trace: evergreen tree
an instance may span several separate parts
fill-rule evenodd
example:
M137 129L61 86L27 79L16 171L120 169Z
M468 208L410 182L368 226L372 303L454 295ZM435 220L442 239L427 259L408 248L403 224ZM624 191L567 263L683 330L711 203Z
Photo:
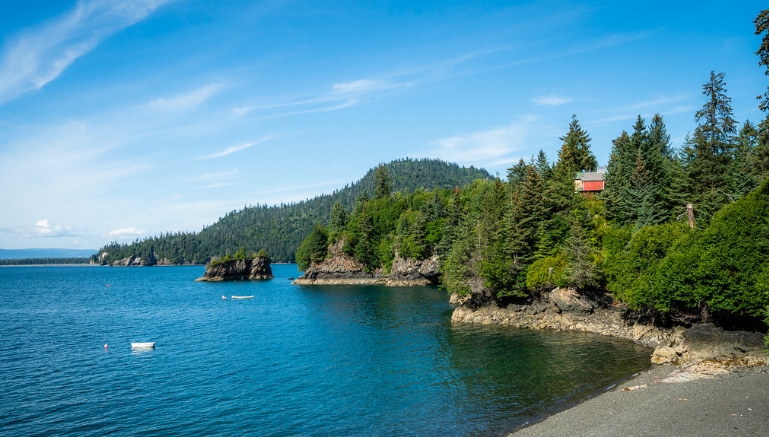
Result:
M541 148L538 153L536 158L535 165L540 177L543 181L549 179L552 170L546 156L545 152Z
M765 9L760 12L754 21L755 27L755 35L762 35L761 43L756 53L759 58L759 66L765 67L764 75L769 75L769 9ZM758 126L758 139L759 147L764 148L769 148L769 86L766 92L756 97L759 101L759 108L768 114Z
M565 251L568 261L568 267L566 271L567 284L579 290L597 285L598 273L592 258L596 250L590 246L586 233L579 220L574 220L571 227L570 237L566 240Z
M392 192L392 180L389 172L387 168L384 164L380 164L375 171L375 193L374 198L382 198L389 197Z
M518 163L514 166L507 169L507 180L513 190L516 186L522 182L525 177L527 165L523 159L519 159Z
M453 197L448 209L444 230L443 234L438 243L436 249L439 255L443 257L448 254L456 240L459 230L460 224L462 220L462 208L460 195L461 191L458 186L453 189Z
M347 213L342 205L340 201L336 201L332 209L329 221L329 231L332 233L339 233L346 229L347 223L348 218Z
M379 266L379 261L377 255L377 242L374 233L374 223L369 211L367 202L362 208L359 221L360 229L359 227L358 238L354 250L354 255L357 260L364 264L366 271L370 271Z
M732 168L730 171L732 175L729 192L732 193L735 199L741 198L758 187L762 179L761 173L757 168L760 164L756 155L757 131L755 126L748 120L743 125L738 134L734 151L734 158L732 162Z
M635 163L634 159L638 152L633 149L630 137L625 130L620 136L614 139L605 177L605 189L601 196L605 202L606 217L618 224L623 225L632 221L633 215L629 195L630 185L632 173Z
M313 230L305 239L297 250L296 255L297 264L300 270L305 270L313 263L318 263L323 261L326 257L328 244L328 234L325 228L321 224L316 224Z
M433 191L433 195L428 202L424 205L424 214L426 222L432 222L440 219L444 217L445 213L443 204L439 195L437 191Z
M684 150L687 162L685 168L688 181L686 195L690 198L700 222L706 223L718 209L730 201L733 197L728 191L732 185L730 173L736 123L732 115L731 100L726 94L724 74L711 72L710 80L703 87L703 94L707 97L706 104L694 115L698 125Z
M560 138L563 142L562 148L558 155L559 159L559 164L564 165L573 173L579 171L595 171L597 167L597 161L590 149L590 138L586 131L582 129L577 118L574 114L569 126L569 131L565 136Z

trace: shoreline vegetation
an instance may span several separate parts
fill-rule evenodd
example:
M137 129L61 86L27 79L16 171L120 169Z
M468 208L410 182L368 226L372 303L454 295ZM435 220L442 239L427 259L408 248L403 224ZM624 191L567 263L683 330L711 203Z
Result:
M397 260L422 261L436 256L439 266L439 286L462 299L453 319L458 322L476 322L484 310L490 323L501 318L511 325L530 318L551 320L544 327L556 329L572 308L591 314L606 308L623 308L613 328L648 326L662 334L673 330L712 325L725 331L752 331L751 350L765 347L757 339L766 334L769 310L769 115L757 125L748 120L740 125L734 118L723 72L710 71L709 80L702 85L703 107L693 115L697 125L678 150L672 147L662 115L655 114L648 123L639 115L632 128L615 138L607 167L599 171L590 138L574 114L554 163L549 161L544 151L509 168L505 180L498 176L447 189L394 191L387 166L381 164L374 172L374 196L363 190L350 210L337 201L325 222L318 222L296 251L297 265L306 272L299 284L323 273L327 282L363 273L373 276L394 274ZM757 54L769 75L769 9L755 18L756 33L764 38ZM679 343L660 339L656 361L679 362L686 351L677 350ZM761 99L760 109L769 113L769 90ZM514 316L515 308L525 308L526 317ZM524 322L527 327L540 327L541 320Z
M71 257L69 258L31 258L9 259L0 259L0 266L25 266L34 265L84 265L93 264L93 263L90 257Z

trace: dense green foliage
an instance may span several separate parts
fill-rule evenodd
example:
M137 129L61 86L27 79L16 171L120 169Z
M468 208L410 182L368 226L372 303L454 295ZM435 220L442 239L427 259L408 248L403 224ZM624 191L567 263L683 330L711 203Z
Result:
M614 141L606 177L607 189L599 195L576 192L573 177L580 170L596 170L596 161L590 150L590 137L573 116L556 161L551 166L542 150L528 162L522 160L508 170L506 181L498 178L479 179L460 189L388 193L387 174L383 174L374 198L360 197L348 215L337 208L332 215L349 219L346 227L337 224L325 244L344 239L344 249L371 270L381 268L387 271L395 255L419 259L436 254L440 255L443 288L451 292L480 294L501 299L518 299L557 286L570 286L580 290L609 290L616 300L647 314L662 314L674 320L688 322L726 316L763 317L769 303L769 185L761 163L762 144L755 125L748 121L738 130L732 114L723 73L712 73L703 88L704 107L695 114L696 129L679 150L672 150L662 115L655 115L649 124L639 115L630 133L624 132ZM304 243L320 245L323 235L311 235Z
M212 225L199 232L183 233L167 233L126 244L112 243L104 247L92 258L96 261L109 262L131 256L147 258L153 255L159 260L166 258L172 263L189 263L202 264L214 257L223 257L243 246L249 252L265 248L275 262L295 262L295 253L301 242L313 229L315 223L328 224L329 213L337 202L341 207L350 209L362 192L377 193L375 174L381 168L387 172L391 189L405 191L437 187L448 189L457 186L463 186L476 179L491 177L486 171L472 167L468 168L438 160L426 159L401 159L371 170L360 180L332 193L299 202L272 206L264 205L250 206L227 214ZM336 221L347 219L338 217ZM337 223L332 226L343 226Z
M90 257L70 257L66 258L31 258L9 259L0 259L0 265L53 265L76 264L88 264L92 261Z

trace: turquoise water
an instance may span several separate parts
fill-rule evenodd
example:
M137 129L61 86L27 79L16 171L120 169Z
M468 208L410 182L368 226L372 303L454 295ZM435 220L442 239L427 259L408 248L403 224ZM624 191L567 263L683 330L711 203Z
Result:
M276 278L270 281L229 283L195 283L205 270L201 267L116 268L76 266L0 267L0 435L204 435L499 436L540 415L586 397L649 365L650 350L626 341L592 335L450 324L451 308L444 293L434 288L329 286L294 286L285 278L299 276L295 265L272 265ZM156 341L154 351L131 351L129 342ZM230 295L254 295L254 300L232 301Z

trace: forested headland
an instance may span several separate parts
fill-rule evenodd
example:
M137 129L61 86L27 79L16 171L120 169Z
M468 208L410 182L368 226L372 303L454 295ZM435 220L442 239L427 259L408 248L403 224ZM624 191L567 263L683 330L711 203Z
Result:
M352 208L356 198L364 192L374 192L374 169L370 169L362 179L333 192L295 203L247 206L240 210L229 212L215 223L199 232L170 232L125 244L114 242L103 247L92 258L94 262L107 263L131 257L136 257L152 261L166 260L171 264L203 264L216 257L234 256L241 248L249 254L265 249L273 262L294 262L296 249L317 223L326 224L329 212L334 204L338 202L346 208ZM465 167L439 160L405 158L386 164L395 189L405 192L426 188L463 186L477 179L491 178L485 170L472 167Z
M296 254L300 269L326 258L328 245L342 241L344 251L364 264L367 270L389 269L395 256L421 259L437 254L441 261L442 285L448 292L485 296L502 302L528 298L560 285L586 292L610 292L617 302L658 321L688 323L707 321L750 323L765 315L769 301L769 116L757 123L735 120L724 72L711 72L702 88L702 108L693 115L695 126L680 147L673 148L661 114L646 120L639 115L635 122L615 138L607 168L604 191L589 194L575 190L575 174L596 171L598 162L591 151L590 137L575 115L564 134L555 162L550 163L544 151L509 168L506 178L477 179L467 186L403 192L394 189L387 167L378 167L373 195L361 193L352 204L335 203L327 221L319 220ZM769 68L769 11L764 11L755 19L756 33L764 36L758 52L760 67ZM759 109L769 113L769 91L759 97Z

